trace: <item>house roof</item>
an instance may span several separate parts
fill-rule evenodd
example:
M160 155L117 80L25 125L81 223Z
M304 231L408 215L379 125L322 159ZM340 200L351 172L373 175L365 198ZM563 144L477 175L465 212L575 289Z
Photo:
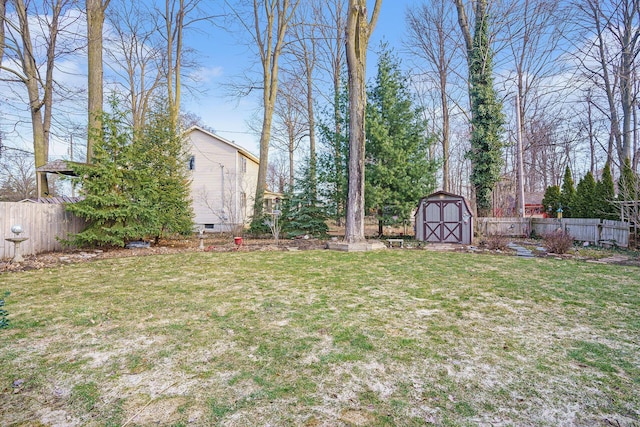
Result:
M228 145L236 150L241 154L246 157L258 164L259 164L259 159L254 155L245 149L241 147L233 142L226 139L218 135L208 131L198 126L192 126L185 132L188 134L194 131L199 131L220 141Z

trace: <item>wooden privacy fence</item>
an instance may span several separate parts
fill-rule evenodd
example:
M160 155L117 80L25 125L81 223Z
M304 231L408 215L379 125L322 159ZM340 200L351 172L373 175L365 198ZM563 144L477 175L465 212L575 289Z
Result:
M63 249L57 238L65 238L71 233L78 233L84 228L85 224L83 220L65 211L64 206L48 204L0 202L0 259L14 257L14 247L13 243L6 241L6 238L15 237L10 228L15 225L21 225L24 231L21 236L29 239L21 243L20 248L22 255L30 255Z
M630 227L628 222L594 219L568 218L561 219L543 218L501 218L485 217L476 219L478 234L488 235L519 236L528 236L532 233L541 236L558 230L567 231L576 241L587 241L597 245L603 243L614 244L620 247L629 247Z

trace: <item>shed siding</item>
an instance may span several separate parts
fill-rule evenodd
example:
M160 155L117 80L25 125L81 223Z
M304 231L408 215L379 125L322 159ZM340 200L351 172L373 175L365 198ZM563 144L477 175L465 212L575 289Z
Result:
M452 243L471 244L473 236L473 221L472 216L467 204L462 197L449 193L440 191L423 198L420 200L416 214L416 223L415 228L417 240L435 243Z

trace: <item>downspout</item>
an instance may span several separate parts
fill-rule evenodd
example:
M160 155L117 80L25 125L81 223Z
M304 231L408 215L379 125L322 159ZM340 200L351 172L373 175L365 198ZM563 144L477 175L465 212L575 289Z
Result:
M225 186L224 173L224 165L220 163L221 175L221 195L222 215L223 219L225 215L225 195L224 190Z

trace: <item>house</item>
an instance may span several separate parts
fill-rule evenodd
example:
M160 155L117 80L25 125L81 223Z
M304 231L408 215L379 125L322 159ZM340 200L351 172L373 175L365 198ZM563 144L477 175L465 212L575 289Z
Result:
M194 222L197 228L205 231L230 232L243 228L251 219L258 175L259 159L238 145L195 125L186 132L189 153L188 166L191 183L191 196L195 215Z

